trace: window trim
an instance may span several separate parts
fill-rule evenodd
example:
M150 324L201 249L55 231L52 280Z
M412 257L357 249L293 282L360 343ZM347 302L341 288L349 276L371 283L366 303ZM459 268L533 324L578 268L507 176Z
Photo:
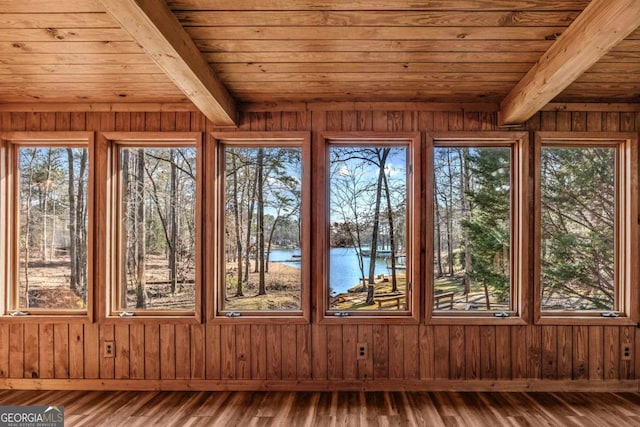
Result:
M101 209L97 216L104 220L99 223L105 228L99 232L104 238L100 246L97 272L101 299L100 318L108 323L157 323L169 320L175 323L201 323L203 318L202 313L202 295L204 291L203 256L203 208L204 160L205 154L201 132L103 132L99 138L99 155L103 161L98 172L101 174L99 181L105 190L99 201ZM120 275L121 261L119 255L121 223L119 219L121 214L120 191L121 174L120 167L120 149L125 148L170 148L173 147L195 147L197 151L196 168L196 195L195 218L196 229L195 306L193 311L188 310L120 309L117 297L120 291ZM121 312L134 312L132 317L120 317Z
M66 323L78 321L88 323L93 321L95 293L95 267L94 263L95 245L95 177L96 165L94 132L80 131L64 131L56 132L29 131L25 132L0 132L0 194L2 198L2 209L5 220L0 222L0 238L10 244L0 246L0 256L4 272L0 272L0 280L2 284L2 292L0 317L2 321L27 323L32 322L40 322L44 319L55 323L62 322ZM20 310L17 300L19 254L18 223L19 219L18 208L19 181L17 178L18 150L23 147L86 148L88 152L87 183L87 215L88 219L87 236L87 285L86 308L79 310L53 309L29 309L26 316L10 316L11 312Z
M311 216L311 179L312 175L311 150L311 138L309 132L289 131L268 132L254 131L239 131L237 132L210 132L211 150L207 151L206 165L215 165L215 178L209 180L212 184L207 190L206 211L212 213L206 218L207 228L207 242L212 242L208 247L207 259L214 259L213 267L208 273L207 281L213 284L207 298L207 319L215 323L256 324L281 324L307 324L311 322L310 307L312 248L311 241L311 227L313 220ZM300 310L292 311L233 311L241 314L238 318L226 316L231 310L224 310L220 296L225 285L223 256L224 240L224 173L225 167L222 152L225 146L254 147L267 146L271 143L278 146L300 147L302 151L302 250L303 256L301 260L301 291Z
M638 256L638 193L638 138L636 133L626 132L535 132L534 164L535 177L534 200L534 229L533 256L534 293L533 297L535 324L582 325L635 325L638 320L638 291L637 287L639 263ZM565 312L548 310L542 310L540 294L541 290L541 261L540 257L541 245L540 237L541 219L541 151L543 146L574 147L584 147L602 146L616 148L616 214L615 234L616 304L619 308L614 312L620 317L604 317L600 314L607 310L589 311L569 311Z
M314 148L314 198L316 202L316 219L314 227L314 294L316 306L316 314L319 324L372 324L376 323L393 324L419 324L421 311L421 241L421 132L381 132L371 131L337 132L325 131L318 133ZM407 161L410 168L407 175L407 250L411 268L410 278L407 283L411 283L411 305L404 310L392 311L377 311L371 310L361 311L351 310L348 316L337 316L338 311L329 309L328 299L329 279L329 205L329 149L333 145L360 145L364 146L377 145L394 145L407 147Z
M425 178L426 196L426 252L425 261L426 304L426 322L432 324L507 325L525 325L529 319L528 301L529 295L529 201L528 191L530 179L529 172L529 133L525 132L480 131L476 132L426 132ZM472 312L435 311L433 305L435 291L433 273L434 243L434 210L433 201L434 175L434 147L456 147L464 146L477 147L511 147L511 259L510 264L511 302L512 306L508 317L496 317L493 311L489 312L476 311Z

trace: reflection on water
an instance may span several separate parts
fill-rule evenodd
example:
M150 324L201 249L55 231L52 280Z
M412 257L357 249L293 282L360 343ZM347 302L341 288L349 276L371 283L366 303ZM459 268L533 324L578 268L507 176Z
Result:
M329 265L330 273L330 289L337 294L347 292L348 289L359 283L360 273L358 265L358 258L353 248L330 248L330 261ZM271 262L276 262L295 267L301 268L300 258L295 258L296 255L300 255L300 249L272 249L270 259ZM381 258L377 258L375 264L375 274L389 274L385 260ZM369 257L365 257L364 260L365 277L368 277Z

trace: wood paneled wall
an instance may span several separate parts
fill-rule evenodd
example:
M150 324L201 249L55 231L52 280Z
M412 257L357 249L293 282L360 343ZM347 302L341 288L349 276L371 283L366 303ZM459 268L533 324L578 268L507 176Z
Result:
M349 388L358 387L419 388L434 387L455 388L508 386L531 387L532 380L548 380L543 387L588 383L591 388L637 388L640 366L640 334L634 326L470 326L361 324L340 326L251 324L233 325L207 324L108 324L4 322L0 321L0 387L189 388L273 388L283 384L290 388ZM339 131L421 131L496 130L496 114L486 112L355 111L243 112L240 130ZM122 131L209 131L215 128L197 112L43 113L0 113L0 131L44 131L61 130ZM640 112L541 112L525 124L529 131L636 131L640 123ZM116 358L103 358L101 342L105 340L116 340ZM369 358L356 360L356 342L368 342ZM633 360L623 360L621 350L623 343L632 347ZM45 379L62 379L68 381L46 383Z

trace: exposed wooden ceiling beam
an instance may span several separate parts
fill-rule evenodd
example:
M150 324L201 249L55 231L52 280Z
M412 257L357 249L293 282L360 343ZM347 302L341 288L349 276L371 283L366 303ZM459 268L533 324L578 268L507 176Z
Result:
M613 47L625 38L640 25L640 0L593 0L501 102L500 124L514 124L524 122L559 94L594 64Z
M215 74L194 43L164 1L150 0L100 0L104 7L118 22L145 50L168 76L202 112L208 118L217 125L237 125L237 110L235 101Z

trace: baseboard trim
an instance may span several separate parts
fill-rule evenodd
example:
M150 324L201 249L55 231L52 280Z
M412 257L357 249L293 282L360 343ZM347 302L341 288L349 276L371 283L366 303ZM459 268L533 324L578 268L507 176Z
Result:
M31 390L72 390L183 391L364 391L485 391L518 392L536 391L545 392L640 392L640 384L638 380L607 380L601 381L579 380L533 380L529 379L507 380L336 380L210 380L196 379L174 380L84 379L5 379L0 379L0 389Z

